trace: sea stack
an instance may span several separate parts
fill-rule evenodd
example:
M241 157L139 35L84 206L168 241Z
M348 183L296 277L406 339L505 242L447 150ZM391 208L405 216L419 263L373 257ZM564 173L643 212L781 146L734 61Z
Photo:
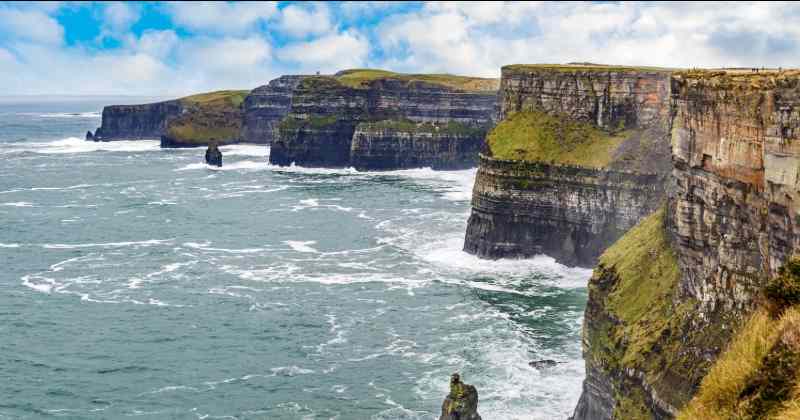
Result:
M219 167L223 166L222 165L222 154L218 147L216 142L214 142L209 145L205 155L206 164Z
M478 399L478 393L474 386L461 382L459 373L455 373L451 376L450 385L450 392L443 402L442 407L442 412L439 420L482 420L477 411Z
M87 131L85 138L85 140L90 141L96 141L96 140L92 132L91 131Z

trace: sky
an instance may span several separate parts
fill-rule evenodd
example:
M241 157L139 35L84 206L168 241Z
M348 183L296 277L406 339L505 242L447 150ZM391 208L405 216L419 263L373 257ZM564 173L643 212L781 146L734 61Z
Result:
M375 68L414 73L430 72L499 77L501 65L520 63L563 63L575 61L614 64L678 67L763 66L796 67L800 51L800 5L792 3L748 2L744 3L552 2L207 2L178 3L168 2L0 2L0 95L107 94L174 96L219 89L251 89L283 74L333 73L346 68Z

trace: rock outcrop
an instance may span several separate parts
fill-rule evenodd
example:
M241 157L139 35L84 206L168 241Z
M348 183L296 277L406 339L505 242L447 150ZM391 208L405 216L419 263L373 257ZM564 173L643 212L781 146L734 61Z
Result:
M94 139L99 141L159 139L166 130L169 120L180 115L184 108L182 100L170 100L156 103L136 105L112 105L104 107L102 114L102 125L94 132Z
M291 107L293 91L299 83L305 76L297 75L286 75L273 80L266 85L258 87L249 93L243 102L243 112L242 141L247 143L264 144L271 144L277 136L278 124L288 113Z
M592 266L602 251L645 216L655 210L664 196L664 181L669 171L669 73L662 70L603 66L507 66L503 68L499 97L501 122L488 137L486 152L482 155L473 193L472 209L463 250L485 258L516 258L547 254L568 265Z
M462 383L458 373L452 375L450 383L450 391L442 404L442 410L439 420L481 420L481 416L477 413L478 395L476 388L471 385Z
M222 166L222 154L218 147L217 143L211 143L206 151L205 156L205 162L209 165L220 167Z
M475 163L481 140L491 123L496 99L493 80L442 75L404 75L381 71L357 70L341 72L334 76L316 76L304 78L295 88L290 112L279 125L278 136L272 145L270 159L272 164L337 167L354 165L362 169L393 169L406 167L435 166L443 168L464 167Z
M187 97L180 99L182 111L179 115L169 118L164 132L161 136L161 147L195 147L207 145L214 143L221 144L241 143L242 115L242 104L248 91L216 91Z
M672 105L672 169L668 199L663 211L631 230L602 256L589 285L589 299L584 320L584 354L587 366L587 380L573 419L673 418L691 400L709 369L756 307L765 284L791 256L800 252L800 204L798 200L800 164L800 72L680 71L671 77Z

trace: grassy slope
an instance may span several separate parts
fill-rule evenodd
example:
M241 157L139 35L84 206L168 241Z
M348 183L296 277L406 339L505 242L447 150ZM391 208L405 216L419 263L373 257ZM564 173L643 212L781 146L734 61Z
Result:
M493 157L501 159L552 162L598 168L606 167L612 160L614 152L630 133L625 131L618 133L610 134L588 123L573 121L568 118L549 114L538 111L517 112L507 117L486 137Z
M180 99L189 112L171 121L167 129L167 135L176 140L187 143L207 144L212 141L217 141L221 143L238 140L241 128L241 118L236 116L241 113L240 107L249 91L239 90L229 90L225 91L217 91L189 96Z
M468 91L484 91L488 92L497 90L499 86L499 80L497 79L462 76L446 74L403 74L384 70L372 69L353 69L339 72L336 77L339 82L347 86L354 88L366 88L370 82L379 79L395 79L410 82L419 81L443 85L451 88Z
M445 134L466 136L481 135L486 132L480 127L474 127L453 121L451 121L445 124L423 123L406 120L393 119L361 124L364 129L386 129L400 132L415 133L425 133L429 132Z
M591 64L584 65L580 64L515 64L513 65L507 65L502 67L503 71L508 71L512 72L521 71L541 71L543 70L561 72L618 72L630 71L641 72L670 72L679 69L647 66L631 66L613 65Z
M704 379L699 392L679 414L677 420L704 419L712 420L733 419L772 419L787 420L800 418L800 308L797 291L800 286L800 261L796 260L786 265L791 268L770 281L766 289L765 306L753 314L749 321L741 328ZM777 289L784 296L776 296L774 285L782 286Z

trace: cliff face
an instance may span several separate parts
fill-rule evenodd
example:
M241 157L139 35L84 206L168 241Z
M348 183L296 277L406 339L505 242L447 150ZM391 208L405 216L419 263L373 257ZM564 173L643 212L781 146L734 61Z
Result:
M673 98L672 161L669 198L661 221L644 224L663 235L662 245L653 254L670 256L660 269L641 274L645 260L621 249L648 249L648 242L637 243L639 227L628 233L603 255L588 288L590 293L584 323L584 354L587 366L587 379L574 419L672 418L689 402L721 351L726 348L756 305L769 278L800 248L797 235L800 213L798 174L800 170L798 139L800 119L800 73L707 72L675 72L671 82Z
M102 125L96 130L93 139L99 141L154 139L158 139L165 131L169 120L181 114L183 110L183 103L178 99L150 104L136 105L114 105L104 107L102 114Z
M245 98L243 105L243 114L242 140L247 143L266 144L271 144L278 134L278 124L288 113L291 107L292 95L294 90L304 76L289 75L291 76L282 76L269 82L269 84L255 89Z
M562 66L505 66L503 72L499 97L501 122L489 136L487 153L482 157L473 193L473 206L465 241L465 251L487 258L513 258L545 253L566 264L592 266L600 253L637 222L656 208L664 195L663 181L669 170L669 74L662 71L611 67Z
M335 76L319 76L306 78L295 88L290 112L279 126L278 135L271 148L270 163L282 165L297 164L307 166L356 166L363 169L390 169L417 166L463 167L475 163L478 148L475 144L491 123L495 100L495 92L482 86L480 90L464 90L463 86L450 83L485 79L460 78L455 76L400 75L386 72L357 71L341 73Z
M656 174L645 174L534 162L499 160L482 156L473 192L473 208L466 234L465 251L478 255L496 258L527 258L540 254L546 254L566 264L575 265L590 265L598 257L598 250L603 250L639 221L643 216L655 210L664 194L662 179Z

